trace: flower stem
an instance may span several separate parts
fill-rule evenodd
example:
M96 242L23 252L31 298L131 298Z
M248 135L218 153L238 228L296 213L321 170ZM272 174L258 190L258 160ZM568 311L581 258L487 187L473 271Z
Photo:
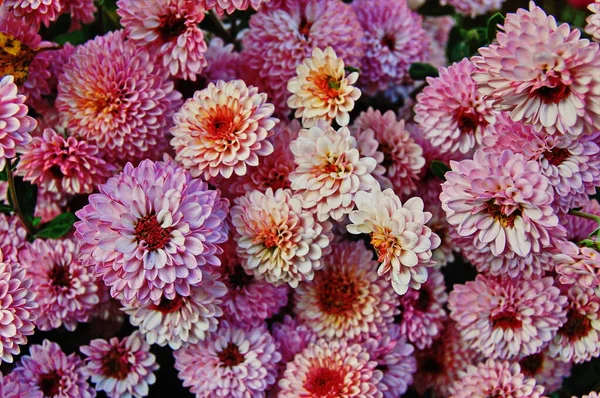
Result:
M22 211L20 207L16 190L11 160L9 159L6 166L6 170L8 186L8 191L10 196L14 211L24 226L29 236L33 236L36 232L35 228L32 223L25 215Z
M205 20L205 23L201 23L201 27L206 30L216 35L222 39L227 43L234 43L235 39L225 27L220 19L213 9L208 12L208 19Z
M596 223L600 224L600 216L572 209L567 213L575 216L584 218L595 221Z

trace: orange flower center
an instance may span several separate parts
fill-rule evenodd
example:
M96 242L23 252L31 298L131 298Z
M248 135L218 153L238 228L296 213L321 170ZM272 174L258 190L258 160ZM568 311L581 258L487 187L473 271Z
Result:
M325 100L330 99L339 99L341 92L341 78L335 78L325 71L321 70L319 71L311 72L311 74L307 77L307 81L312 82L315 87L312 91L313 95Z
M229 342L227 346L217 355L221 363L220 366L223 367L232 367L238 365L244 361L244 355L240 353L239 349L237 345L231 342Z
M102 363L102 371L105 376L109 378L114 378L118 380L124 380L128 375L130 371L130 365L125 350L120 348L115 347L104 356L101 361Z
M164 248L169 243L171 238L170 234L173 229L172 227L166 228L162 228L154 214L149 214L139 219L135 227L135 234L137 242L145 241L147 246L148 250L155 250Z
M376 227L376 228L371 235L371 239L370 243L374 248L378 257L378 262L382 262L391 254L393 254L393 250L397 247L397 241L395 237L391 235L391 228L386 228Z
M352 275L336 270L330 271L319 274L319 278L316 282L316 286L318 301L319 305L323 312L333 315L342 315L347 314L353 310L354 304L360 293L360 286Z
M304 384L304 388L314 397L325 398L337 398L342 396L344 385L344 375L338 370L334 370L322 367L310 371Z
M281 240L278 231L274 230L268 230L266 229L259 232L253 242L256 244L263 244L267 248L272 248L278 246Z
M206 131L211 139L216 140L234 140L236 131L238 124L234 111L229 105L215 105L217 106L213 109L208 110L206 115L201 118L201 122L205 131ZM237 100L236 100L235 106L237 109Z

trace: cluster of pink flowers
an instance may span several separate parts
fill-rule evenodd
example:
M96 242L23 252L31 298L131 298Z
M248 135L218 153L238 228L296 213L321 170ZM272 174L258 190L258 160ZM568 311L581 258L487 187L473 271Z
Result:
M0 76L0 362L15 363L0 372L0 398L134 398L175 395L177 387L203 398L396 398L404 395L461 398L544 398L560 388L574 367L600 358L600 205L595 197L600 175L600 2L591 3L585 27L559 23L533 2L487 27L490 41L470 57L454 58L483 39L482 28L464 29L502 6L503 0L439 0L434 14L452 8L453 17L430 17L429 2L398 0L124 0L96 2L89 0L0 0L0 70L14 73ZM70 25L55 35L64 15L70 15ZM579 396L597 398L598 392L578 391ZM19 50L36 57L24 61Z

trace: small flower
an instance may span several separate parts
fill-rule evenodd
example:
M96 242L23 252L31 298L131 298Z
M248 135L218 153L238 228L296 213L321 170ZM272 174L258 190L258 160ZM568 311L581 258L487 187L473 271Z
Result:
M584 289L589 288L594 289L600 294L600 253L593 248L585 247L580 247L575 244L568 242L561 246L561 253L554 255L552 259L555 266L556 271L560 278L560 282L564 284L576 284Z
M589 394L585 395L584 395L580 398L600 398L600 393L598 392L590 392ZM573 396L572 398L578 398L574 396Z
M3 6L16 17L23 20L26 23L39 28L42 23L47 27L49 27L50 23L56 21L64 5L64 0L5 0Z
M14 83L14 79L12 75L6 75L0 81L0 170L4 169L6 164L6 160L15 157L18 151L23 146L29 143L32 139L29 133L35 129L37 122L32 117L27 116L28 108L25 104L26 97L22 95L18 94L18 88Z
M175 360L175 367L179 372L179 378L183 381L183 385L187 387L198 397L230 397L234 398L257 397L262 397L267 388L275 383L276 367L281 358L273 339L264 326L247 330L232 327L224 321L218 331L210 335L210 338L195 345L189 345L174 352Z
M19 261L18 258L19 252L25 247L27 240L27 232L18 216L8 216L0 212L0 261L5 261L15 263ZM1 202L5 200L5 198L0 198Z
M92 193L97 186L105 182L115 170L114 166L107 163L98 156L98 148L93 144L71 137L65 138L51 129L45 129L41 138L36 136L26 148L26 152L21 156L18 166L18 173L24 176L24 180L43 186L47 190L53 192L63 192L69 194L79 194Z
M171 131L173 136L171 144L176 153L176 159L195 177L202 176L206 179L220 175L228 179L234 173L239 176L247 173L247 166L257 166L259 162L258 156L265 156L273 153L273 145L266 139L279 119L271 117L274 109L273 105L266 103L267 96L254 87L247 87L243 80L235 80L230 82L219 81L215 84L211 83L204 90L196 91L193 98L188 99L174 117L174 125Z
M317 336L311 329L304 324L300 324L297 319L292 318L288 315L286 315L281 323L274 323L272 328L273 332L273 337L278 345L280 354L283 356L280 365L284 368L287 363L293 360L296 355L297 354L305 349L309 344L317 341Z
M222 38L214 36L210 41L208 47L204 56L208 64L202 71L202 76L209 82L215 83L220 80L227 81L238 79L242 62L240 54L236 52L233 43L225 44Z
M89 196L89 204L75 214L80 220L75 224L77 238L82 242L81 257L86 265L94 265L96 271L111 288L111 296L129 301L136 298L144 304L151 302L158 305L162 298L173 300L178 296L190 296L190 287L200 285L205 264L218 266L220 262L216 256L221 251L216 245L228 239L224 220L228 210L228 201L221 198L218 191L210 190L205 182L192 178L188 172L173 162L153 162L145 159L135 169L129 162L122 172L99 187L100 193Z
M349 122L349 113L354 107L354 103L360 97L361 91L352 85L358 80L358 72L353 72L346 76L343 59L337 57L332 47L327 47L324 51L319 48L314 48L311 57L306 59L296 69L296 76L288 81L287 88L292 94L287 103L291 109L296 109L295 118L302 118L302 125L306 128L313 127L319 119L331 123L334 119L341 126L346 126Z
M44 339L42 345L32 345L29 349L29 354L21 357L20 362L10 375L12 380L20 385L23 390L32 393L36 397L86 398L93 398L96 394L95 390L87 383L87 378L84 374L84 363L76 354L66 355L57 344Z
M214 9L218 14L222 15L225 11L230 14L237 10L245 10L251 7L257 11L262 3L267 3L271 0L200 0L199 3L205 10Z
M232 223L235 230L235 239L237 246L237 252L244 268L258 279L264 279L270 283L276 284L287 283L294 288L303 280L313 280L314 272L322 267L321 257L326 254L331 238L331 224L327 222L320 223L312 213L303 209L301 200L293 196L290 190L279 189L274 192L269 187L264 193L254 190L235 200L235 205L231 210Z
M585 32L592 37L595 41L600 42L600 1L596 0L596 1L589 4L587 8L592 13L586 19L587 24L585 28Z
M298 138L290 144L290 149L294 156L294 161L298 167L289 176L292 189L302 197L302 206L316 213L319 221L325 221L330 217L337 221L354 209L354 197L358 191L367 191L378 185L371 173L376 168L376 161L372 158L360 156L356 146L356 141L348 129L343 127L336 131L324 121L319 121L313 128L300 130Z
M82 370L87 376L91 376L91 380L96 386L96 391L104 391L109 398L117 398L122 397L139 398L147 396L149 391L149 386L155 383L156 379L154 372L159 368L154 355L149 352L150 346L144 342L140 332L134 332L133 334L122 339L114 337L108 341L101 339L93 339L89 345L80 346L80 351L87 356L86 365Z
M518 360L522 373L527 377L532 377L536 379L537 384L545 386L548 393L558 390L562 385L564 379L570 376L571 372L572 364L563 362L555 357L549 354L548 349L544 350L536 354L529 355Z
M455 8L456 12L470 17L475 18L476 16L483 15L491 11L500 9L505 0L441 0L440 3L442 5L450 5Z
M31 391L29 386L16 380L16 377L12 373L4 376L0 373L0 397L5 398L40 398L42 393L39 391Z
M381 371L376 370L377 362L373 361L365 347L358 344L349 344L344 340L336 340L328 341L321 339L311 344L295 357L293 361L288 363L283 378L279 380L280 398L313 397L346 397L379 398L383 397L382 392L378 389L378 385L383 375Z
M19 346L27 343L27 336L34 334L34 321L36 320L38 312L38 305L35 292L31 288L32 280L28 278L23 267L17 263L3 262L0 257L0 360L11 363L13 362L13 355L19 354L20 350Z
M440 243L439 237L430 230L425 224L431 217L431 213L423 212L423 201L419 198L411 198L403 204L390 188L382 192L376 187L370 192L361 191L355 195L355 202L358 209L349 214L351 224L346 227L351 234L370 233L371 243L378 256L378 260L381 264L377 271L380 276L385 275L386 281L391 279L394 290L401 295L405 294L409 287L418 290L427 279L428 274L427 267L431 267L436 264L431 260L432 250L438 247Z

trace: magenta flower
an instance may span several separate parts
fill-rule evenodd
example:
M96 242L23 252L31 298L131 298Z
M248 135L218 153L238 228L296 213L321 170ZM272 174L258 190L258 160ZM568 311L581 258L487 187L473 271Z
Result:
M518 360L522 373L527 377L532 377L536 379L537 384L545 386L548 393L558 390L563 385L563 379L569 377L571 373L572 363L563 362L559 359L549 354L548 348L542 351L522 358Z
M453 6L455 10L459 13L473 18L477 16L482 15L494 10L499 10L502 6L505 0L441 0L440 3L442 5L449 5Z
M16 380L16 377L12 373L4 376L0 372L0 397L5 398L40 398L42 393L38 390L39 391L32 391L29 386Z
M9 12L13 13L16 18L21 19L26 23L30 25L35 26L37 31L42 23L47 27L51 24L49 23L56 21L64 6L64 0L5 0L3 5Z
M568 242L561 246L561 253L554 255L552 259L556 271L560 278L560 282L564 284L575 284L584 289L588 288L593 289L600 295L600 253L594 249L589 247L580 247L575 244Z
M595 1L588 5L588 9L592 13L586 19L586 23L585 32L592 37L595 41L600 42L600 1Z
M218 266L220 249L216 245L228 239L224 220L228 210L228 201L221 198L218 191L210 190L205 182L191 178L188 172L173 162L153 162L146 159L134 168L129 162L122 172L99 187L100 193L89 196L89 204L76 213L80 220L75 225L77 238L82 242L81 255L85 265L94 265L96 271L111 288L111 296L129 301L136 298L144 304L151 301L158 305L162 298L173 300L177 296L190 296L190 287L199 285L202 280L202 269L208 264Z
M233 44L230 43L226 45L222 39L218 37L213 37L209 42L204 56L208 64L202 71L202 76L209 82L215 83L220 80L227 81L239 79L241 66L241 57L239 53L235 51Z
M8 216L0 212L0 261L6 261L14 263L19 261L18 256L20 251L25 247L27 240L27 233L23 225L18 216ZM5 199L3 196L0 200L4 201Z
M589 392L591 393L582 396L581 398L600 398L600 393L598 392ZM573 398L578 398L574 396Z
M250 7L254 9L254 10L258 10L262 3L268 3L270 0L199 0L200 5L206 10L210 9L214 9L217 13L221 15L226 12L231 15L235 10L245 10Z
M93 339L89 345L80 346L80 350L86 357L86 366L81 370L85 375L91 376L91 380L96 386L96 391L104 391L109 398L118 398L123 397L136 398L147 397L149 390L149 386L155 383L156 379L154 372L159 368L154 355L149 352L150 346L146 344L138 331L122 339L114 337L108 341L101 339Z
M598 223L592 220L581 217L568 214L561 214L560 219L561 223L565 226L567 233L566 239L576 243L589 237L598 227ZM600 216L600 203L594 199L588 199L581 209L582 213L583 212Z
M288 315L286 315L281 323L274 323L272 328L273 332L273 336L278 346L279 351L282 357L280 365L284 368L287 363L293 360L296 355L297 354L305 349L308 345L317 341L317 336L311 329L304 324L299 323L297 319L292 318Z

